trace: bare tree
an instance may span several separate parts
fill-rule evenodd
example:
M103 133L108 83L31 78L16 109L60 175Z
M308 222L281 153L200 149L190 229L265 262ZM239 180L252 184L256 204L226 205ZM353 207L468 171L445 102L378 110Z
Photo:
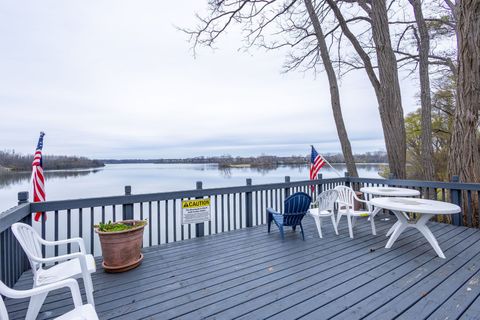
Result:
M319 63L323 63L329 82L332 109L338 134L348 171L353 176L358 176L350 143L342 115L338 85L336 75L330 58L329 51L321 25L321 21L316 12L311 0L305 0L304 5L298 0L272 0L268 1L256 0L229 0L219 1L209 0L209 16L205 18L197 16L200 22L199 26L192 30L182 30L190 34L194 49L199 45L212 46L219 36L233 24L241 24L243 29L247 48L257 45L268 50L276 50L284 48L290 49L284 68L286 72L298 69L303 66L305 71L311 69L315 72ZM266 38L273 39L267 42Z
M444 0L454 12L456 20L458 62L457 81L457 95L451 144L450 149L448 170L450 175L459 175L461 181L468 182L480 182L480 163L477 139L478 125L478 113L480 106L480 1L476 0L457 0L454 5L451 0Z
M419 54L419 68L421 108L421 141L423 177L426 180L430 181L434 180L435 172L433 161L432 128L432 105L430 91L429 63L430 41L427 25L423 15L421 0L409 0L409 1L413 8L418 31L418 33L414 27L414 33L417 43Z
M390 172L394 174L397 178L402 179L406 178L406 142L404 118L401 97L396 58L391 42L389 31L388 13L385 0L368 1L366 0L346 0L343 2L356 3L369 15L364 20L371 24L371 33L375 47L374 48L378 66L378 78L374 69L374 65L369 54L356 36L351 30L337 3L343 1L330 0L326 0L336 17L343 33L349 40L362 62L371 83L374 89L379 106L379 110L382 123L389 163Z
M340 97L336 75L331 61L327 44L323 30L319 19L311 0L304 0L308 15L313 26L318 43L320 53L325 71L326 71L329 83L332 109L336 125L338 135L341 142L342 149L349 174L355 177L358 177L358 173L356 167L350 143L343 119L340 101Z

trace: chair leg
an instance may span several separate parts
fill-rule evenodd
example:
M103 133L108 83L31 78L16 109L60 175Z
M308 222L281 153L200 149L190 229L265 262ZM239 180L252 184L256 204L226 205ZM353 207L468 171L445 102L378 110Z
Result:
M27 312L25 319L28 320L35 320L40 311L41 308L48 293L42 293L44 294L39 294L31 297Z
M342 214L340 213L337 214L337 218L336 223L338 229L338 227L339 223L342 216Z
M93 293L94 289L93 284L90 273L83 275L83 279L84 283L86 296L87 298L87 302L93 306L95 306L94 301Z
M347 219L349 231L349 235L352 239L354 238L353 233L353 228L352 223L351 219L352 220L350 215L347 215Z
M281 239L283 240L285 239L284 234L284 230L283 226L279 226L281 225L277 226L279 227L280 235L281 235Z
M336 224L334 215L332 213L331 218L332 222L334 229L334 230L337 236L338 235L339 235L337 226Z
M271 230L271 226L272 218L271 213L268 213L267 218L267 228L269 234Z
M322 234L321 225L321 221L320 217L316 216L314 216L314 221L315 221L318 232L320 238L323 238ZM334 225L335 227L335 223L334 221Z
M370 220L372 230L372 234L375 235L376 235L376 230L374 221L374 217L372 216L371 215Z
M295 233L296 229L296 225L294 225L293 227L292 225L292 229Z
M300 222L300 227L303 240L304 241L305 241L304 232L304 230L302 225Z

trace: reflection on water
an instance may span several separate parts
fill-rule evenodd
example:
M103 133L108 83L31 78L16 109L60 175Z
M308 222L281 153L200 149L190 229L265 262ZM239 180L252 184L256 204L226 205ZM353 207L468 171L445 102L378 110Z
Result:
M13 185L22 183L31 179L31 172L22 172L0 171L0 189L6 187ZM101 169L94 169L92 170L82 170L50 171L44 171L45 179L64 179L75 178L91 174L96 173Z
M232 170L238 172L238 171L246 173L254 172L262 176L265 176L272 172L277 170L280 168L285 168L294 171L302 172L306 168L308 168L308 165L271 165L258 167L253 166L237 167L224 167L218 166L218 169L221 175L225 178L232 178Z
M301 173L310 168L309 165L274 165L258 167L251 166L239 167L222 167L218 166L218 169L222 177L226 178L228 179L232 177L232 172L243 172L246 174L254 172L262 176L265 176L271 173L280 169L287 169L291 172ZM373 177L380 178L379 172L382 171L383 165L381 164L357 164L357 168L359 172L361 177ZM334 164L333 166L342 176L347 167L343 164ZM320 170L321 173L325 171L330 172L335 172L329 167L326 166ZM206 170L203 166L200 170ZM308 179L307 177L304 179Z

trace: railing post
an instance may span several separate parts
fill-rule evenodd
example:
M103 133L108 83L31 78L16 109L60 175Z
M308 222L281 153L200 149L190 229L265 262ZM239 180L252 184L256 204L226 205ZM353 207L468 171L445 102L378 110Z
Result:
M317 176L318 181L319 179L318 188L318 194L322 193L323 191L323 181L322 183L323 178L323 174L319 173Z
M285 198L288 198L286 197L290 196L290 188L288 185L284 190L285 194ZM290 183L291 179L290 176L285 176L285 183Z
M461 194L461 190L459 189L450 189L451 198L451 202L461 207L462 207ZM462 224L463 217L463 213L461 210L461 212L452 216L452 220L453 224L457 226L461 226ZM458 183L459 181L459 176L455 175L456 176L452 176L451 182L454 183Z
M28 191L24 191L22 192L18 192L17 198L18 200L18 205L28 203L29 196L29 192ZM31 225L32 225L32 218L31 214L24 218L23 222L28 224Z
M350 176L348 171L347 170L344 174L345 178L345 186L350 187Z
M123 204L122 209L122 219L125 220L133 220L134 218L134 207L133 203L129 203L127 204ZM131 186L125 186L125 196L130 196L131 194Z
M204 222L200 222L202 223L196 223L195 226L195 231L196 237L203 237L204 235ZM202 188L202 181L197 181L196 184L196 188L197 190L201 190ZM200 198L202 197L198 197L196 198Z
M19 267L21 272L18 276L18 277L24 272L29 269L30 265L29 259L23 250L19 250L19 254L21 257L21 262ZM18 201L18 205L20 205L30 202L28 201L29 197L29 192L27 191L22 191L24 192L19 192L17 196ZM32 225L32 214L28 214L26 217L20 221L29 225ZM19 244L17 240L13 240L17 243L17 249L19 246Z
M246 202L246 227L253 227L253 208L252 193L251 191L247 191L245 200ZM251 178L247 178L246 180L246 184L247 186L251 186L252 184L252 180Z
M22 192L18 192L18 205L20 205L28 202L28 199L29 195L28 191L24 191Z

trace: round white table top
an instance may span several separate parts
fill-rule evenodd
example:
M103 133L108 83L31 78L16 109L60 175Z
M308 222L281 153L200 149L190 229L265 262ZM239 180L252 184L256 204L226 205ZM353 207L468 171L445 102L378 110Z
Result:
M453 214L458 213L462 210L459 206L451 203L433 200L413 198L406 198L390 197L388 198L375 198L370 201L372 205L382 208L390 210L408 212L418 213L433 214Z
M364 187L360 189L360 191L367 194L371 194L377 196L382 196L403 197L416 196L420 195L420 191L413 189L402 188L392 187Z

